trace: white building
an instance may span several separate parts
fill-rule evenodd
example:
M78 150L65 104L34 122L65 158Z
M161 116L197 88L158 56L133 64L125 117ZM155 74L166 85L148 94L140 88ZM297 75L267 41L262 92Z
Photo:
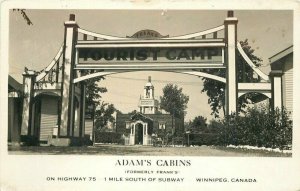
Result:
M280 76L281 76L281 83L282 101L281 105L287 109L292 115L293 109L293 46L291 46L287 48L269 58L270 63L271 67L271 73L275 73Z

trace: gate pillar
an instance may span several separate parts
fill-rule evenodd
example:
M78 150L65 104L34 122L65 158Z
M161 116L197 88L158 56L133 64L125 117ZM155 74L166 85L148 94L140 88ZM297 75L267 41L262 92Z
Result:
M63 63L63 68L62 91L61 96L62 96L61 119L61 123L59 127L59 136L70 136L70 131L73 125L74 119L74 89L75 89L73 81L75 72L74 73L75 53L75 43L77 39L77 32L78 26L75 20L75 15L71 14L69 21L64 22L65 28L64 42Z
M237 27L238 19L234 17L233 16L233 11L228 11L228 16L225 20L224 22L225 28L225 39L226 43L225 54L225 64L227 69L226 78L226 95L225 93L226 99L225 97L226 103L226 115L228 115L232 113L237 111L237 98L238 100L237 91L237 72L236 55L237 33Z
M282 78L283 72L280 70L273 70L270 72L271 82L272 95L271 104L273 110L277 109L275 108L282 109L283 104L281 103L283 102L282 97Z
M32 109L33 101L34 85L35 79L37 75L34 71L30 71L28 70L23 73L24 94L23 103L22 118L21 131L21 135L30 135L32 134L31 130L32 126Z
M85 82L81 82L80 85L81 90L80 105L79 107L80 111L80 118L79 131L79 135L80 137L84 137L85 127L85 111L86 107L85 103L86 93L86 86Z

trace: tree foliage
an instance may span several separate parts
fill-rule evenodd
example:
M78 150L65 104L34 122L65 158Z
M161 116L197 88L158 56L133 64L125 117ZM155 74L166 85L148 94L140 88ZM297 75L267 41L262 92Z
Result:
M206 118L202 116L197 116L193 119L192 124L192 126L195 127L206 127L207 125L207 118Z
M160 97L160 104L161 108L168 112L176 117L184 117L186 108L187 108L187 104L189 100L189 96L185 95L182 91L182 88L180 88L176 85L172 84L167 84L163 89L163 96Z
M113 104L106 103L102 101L101 103L101 94L107 92L107 91L106 87L100 87L99 84L100 81L105 79L104 77L100 76L101 77L92 78L85 81L86 85L86 106L93 105L95 109L94 119L95 121L95 128L99 130L104 128L107 126L108 122L114 122L114 118L112 114L116 111L117 111L114 106ZM96 71L85 71L81 73L83 74L81 75L87 75L91 73L94 73Z
M212 112L211 114L215 116L217 119L219 116L219 110L222 109L223 109L223 113L225 113L225 84L221 82L214 80L206 78L203 78L203 87L202 92L206 92L206 93L208 97L208 104L210 105ZM213 70L207 71L210 73L221 77L225 77L225 71L220 69L218 70Z
M206 92L207 96L209 97L208 102L211 108L212 112L211 114L218 118L220 115L219 110L222 109L225 115L225 89L226 85L224 83L214 80L206 78L202 78L203 82L203 87L202 92ZM250 67L240 54L237 54L236 63L237 61L237 82L257 82L260 80L258 77L254 77L252 68ZM243 49L246 54L252 61L256 66L261 66L262 59L254 55L254 50L249 44L248 39L239 42ZM238 107L241 112L243 108L245 108L247 103L255 96L258 94L254 93L250 93L243 96L239 99ZM223 69L209 69L205 72L222 77L226 78L226 71Z
M95 114L95 126L97 130L99 130L106 127L108 123L109 122L113 123L115 120L113 114L116 110L113 104L105 103L106 102L101 102L96 109Z
M102 80L106 79L103 77L97 77L95 78L89 79L85 81L86 85L86 105L94 105L96 107L101 104L100 103L101 93L103 93L107 92L107 89L104 87L99 87L98 83Z
M188 122L187 126L187 130L191 131L193 133L198 132L205 129L207 126L207 118L206 118L202 116L196 116L193 120Z
M25 9L13 9L13 11L15 11L20 12L23 18L27 23L27 25L33 25L32 21L30 19L27 15L25 11Z
M138 111L136 110L134 110L128 113L131 117L132 116L138 113Z

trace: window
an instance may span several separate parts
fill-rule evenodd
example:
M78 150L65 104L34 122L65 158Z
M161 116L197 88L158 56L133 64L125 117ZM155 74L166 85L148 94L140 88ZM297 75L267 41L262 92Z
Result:
M159 122L159 129L165 129L165 122Z
M130 122L126 122L126 129L130 129Z

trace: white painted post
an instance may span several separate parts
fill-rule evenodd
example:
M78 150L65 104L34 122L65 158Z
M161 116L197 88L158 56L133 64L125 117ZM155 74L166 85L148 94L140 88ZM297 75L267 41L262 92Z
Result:
M147 131L148 125L149 124L145 123L143 125L143 131L144 129L143 136L143 145L147 145L148 143L148 132Z
M134 124L133 128L133 132L132 137L133 137L132 141L132 145L135 145L135 134L136 124Z
M272 107L275 111L276 108L281 109L282 109L283 104L282 95L282 78L283 72L280 70L274 70L270 72L272 92Z
M224 22L225 28L225 39L226 43L225 54L225 63L227 68L226 81L226 115L228 115L232 113L237 111L237 97L238 99L237 92L237 72L236 59L236 55L237 33L237 27L238 19L234 17L233 16L233 11L228 11L228 16L225 20Z
M31 121L32 113L32 106L34 86L35 79L37 75L34 71L25 71L23 74L24 93L23 103L22 120L21 131L21 135L30 135L32 134L31 129L32 123L31 125L32 119Z
M82 137L84 137L85 131L85 111L86 107L85 103L86 99L86 86L85 82L81 82L80 85L81 90L80 107L80 124L79 129L80 127L80 132L79 136Z
M129 138L129 145L133 145L134 143L133 138L134 140L133 135L133 128L134 128L132 124L131 123L131 128L130 126L131 130Z
M150 95L151 100L152 99L154 94L153 89L153 87L151 87L149 91Z
M74 123L74 109L73 105L74 101L74 85L73 83L74 73L75 49L75 43L77 39L77 32L78 26L76 22L75 21L75 15L71 14L70 17L69 21L66 21L65 24L64 56L63 71L62 97L62 101L61 122L59 129L59 136L70 136L70 132L72 127Z
M74 121L73 128L71 128L71 132L70 135L72 136L79 137L79 123L80 117L79 119L80 112L79 114L80 109L78 104L78 108L76 103L76 106L74 108L75 112L74 113Z

